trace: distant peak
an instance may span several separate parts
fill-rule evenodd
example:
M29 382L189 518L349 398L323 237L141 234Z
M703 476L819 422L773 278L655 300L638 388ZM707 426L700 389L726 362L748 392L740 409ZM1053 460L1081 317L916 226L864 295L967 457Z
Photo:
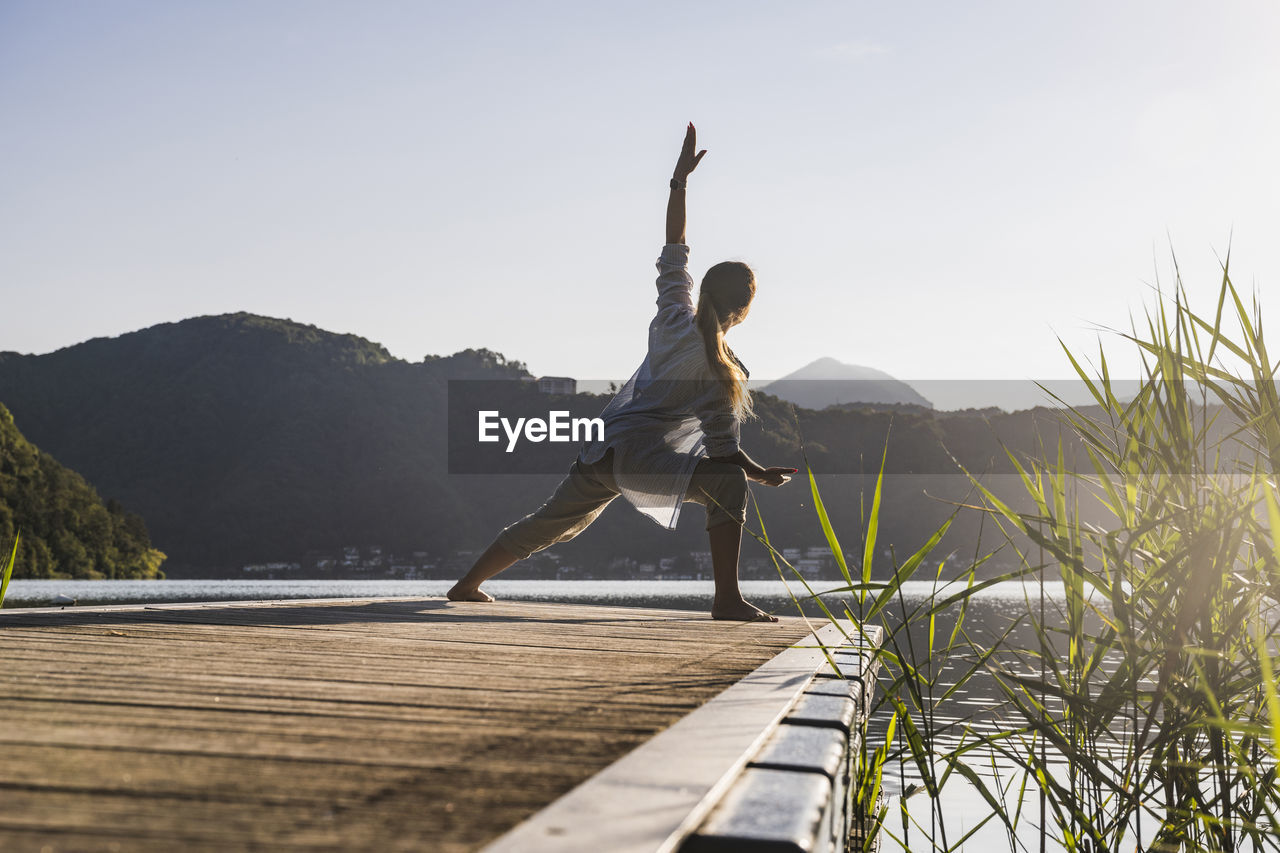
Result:
M906 404L932 408L932 404L907 384L880 370L865 366L848 364L831 357L822 357L779 379L763 386L760 390L805 407L819 409L832 405L864 402L869 403Z
M781 378L786 379L880 379L887 380L894 379L888 373L871 367L846 363L832 357L822 357Z

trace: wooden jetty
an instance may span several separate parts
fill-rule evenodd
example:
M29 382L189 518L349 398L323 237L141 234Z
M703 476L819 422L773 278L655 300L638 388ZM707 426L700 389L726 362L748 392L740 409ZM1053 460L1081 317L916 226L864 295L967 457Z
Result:
M780 624L727 624L691 612L513 602L459 604L437 599L374 599L171 605L0 611L0 850L97 850L477 850L725 690L808 634L804 621L786 618Z

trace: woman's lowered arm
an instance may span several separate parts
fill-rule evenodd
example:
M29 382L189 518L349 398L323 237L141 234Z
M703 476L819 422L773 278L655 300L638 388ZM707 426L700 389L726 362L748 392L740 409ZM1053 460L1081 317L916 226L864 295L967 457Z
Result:
M696 132L693 124L689 123L680 155L674 171L666 216L666 244L684 244L686 240L686 196L685 187L689 175L696 167L706 152L705 149L695 154L696 146Z
M743 468L745 474L750 480L771 486L780 486L790 480L790 475L797 472L797 468L773 467L763 467L748 456L745 451L739 449L735 454L722 457L712 457L713 461L733 464Z

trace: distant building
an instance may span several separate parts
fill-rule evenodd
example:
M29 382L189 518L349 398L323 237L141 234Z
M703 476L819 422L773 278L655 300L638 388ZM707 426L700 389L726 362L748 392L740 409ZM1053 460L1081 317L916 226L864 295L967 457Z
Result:
M242 572L253 574L266 574L273 577L276 573L296 572L301 570L301 564L296 562L271 562L271 563L243 565Z
M809 559L807 558L798 560L793 564L795 569L805 578L816 579L821 576L824 561L817 559Z
M545 394L566 395L573 395L577 393L576 386L576 379L569 377L543 376L536 379L538 391Z

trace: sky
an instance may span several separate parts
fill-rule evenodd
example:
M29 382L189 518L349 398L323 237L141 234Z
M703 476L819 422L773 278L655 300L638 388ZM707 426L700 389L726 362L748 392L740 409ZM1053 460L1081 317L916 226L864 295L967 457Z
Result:
M756 378L778 378L823 355L919 381L1051 379L1071 375L1059 341L1086 355L1103 345L1121 373L1136 360L1116 335L1173 283L1175 257L1193 306L1211 311L1228 251L1234 282L1263 301L1280 279L1280 51L1280 5L1268 2L795 2L238 2L0 1L0 350L38 353L194 316L247 310L370 338L405 360L483 346L525 362L534 374L625 379L643 358L669 178L689 120L708 153L690 180L688 237L694 278L720 259L743 259L755 268L760 288L750 317L728 340Z

